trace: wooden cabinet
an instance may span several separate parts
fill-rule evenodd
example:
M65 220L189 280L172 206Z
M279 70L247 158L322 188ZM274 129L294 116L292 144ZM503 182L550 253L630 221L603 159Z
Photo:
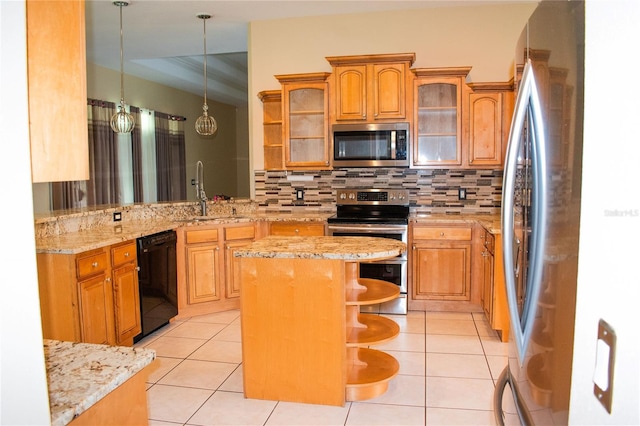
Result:
M412 166L417 167L453 167L462 165L463 124L463 93L466 89L465 78L471 68L467 67L455 68L414 69L415 78L413 84L413 143Z
M264 170L280 170L284 169L284 155L283 132L282 107L282 94L280 90L273 90L271 91L262 91L257 95L263 104L263 126L264 138L263 142L264 156Z
M208 229L185 230L186 242L187 274L187 284L186 303L189 305L220 300L221 296L220 279L220 251L218 233L218 228Z
M415 54L405 54L369 55L331 57L326 58L333 67L332 88L332 122L373 122L384 120L403 121L407 119L407 100L411 98L407 94L407 89L410 85L410 75L409 68L415 60Z
M225 294L226 298L238 298L240 295L239 278L239 271L235 269L236 265L233 261L234 257L233 253L235 249L246 246L253 242L256 237L255 225L248 226L243 225L234 227L225 227L224 231L225 235L224 245L225 267Z
M37 257L43 332L44 338L79 342L129 346L133 344L133 337L141 333L140 305L135 241L120 244L75 255L65 254L39 253Z
M269 223L269 235L284 236L324 236L326 233L326 224L323 222L295 221L279 221Z
M89 155L87 121L86 56L85 41L85 1L46 1L28 0L26 4L28 65L29 123L33 182L89 180Z
M412 246L412 282L413 286L411 296L414 301L442 301L471 302L471 247L472 231L470 226L452 225L437 226L413 226L411 234Z
M255 240L256 233L254 224L237 224L185 227L178 232L177 252L178 278L178 302L179 316L184 317L222 311L239 308L239 286L237 278L238 271L234 269L233 258L233 251L239 247L245 246Z
M482 263L482 273L480 283L482 288L481 295L481 304L486 317L492 329L497 330L503 342L507 342L509 337L509 327L510 327L505 285L504 278L504 270L502 260L501 234L494 235L478 225L480 229L480 236Z
M112 247L111 252L112 275L115 317L115 327L116 343L119 345L125 345L142 331L141 326L140 300L138 276L137 257L137 251L135 242L130 242L123 245Z
M468 149L467 162L469 167L502 167L504 155L506 148L513 105L513 83L480 83L478 84L468 84L472 91L469 95L468 104L469 115L468 120Z
M330 143L328 133L328 88L326 80L330 74L327 73L280 75L274 76L282 83L282 92L284 160L285 167L295 169L316 168L325 169L330 166Z

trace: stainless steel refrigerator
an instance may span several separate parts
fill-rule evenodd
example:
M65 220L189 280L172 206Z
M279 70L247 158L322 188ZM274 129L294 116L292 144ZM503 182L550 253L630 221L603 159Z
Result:
M500 424L568 424L574 333L580 209L584 72L584 1L542 1L530 18L516 47L515 68L517 95L505 162L502 201L503 258L511 327L508 365L500 376L494 396L495 420Z

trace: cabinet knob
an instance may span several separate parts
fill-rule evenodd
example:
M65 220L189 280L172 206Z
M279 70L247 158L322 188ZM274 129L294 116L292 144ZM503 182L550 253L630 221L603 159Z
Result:
M443 233L442 231L440 234L441 237L444 237L445 235L444 231Z
M299 229L295 229L295 234L298 235L299 233Z
M92 265L93 268L97 268L98 266L98 262L93 262Z
M105 280L105 282L111 282L111 277L106 277Z
M125 252L124 255L124 257L129 257L130 253L129 255L129 252Z

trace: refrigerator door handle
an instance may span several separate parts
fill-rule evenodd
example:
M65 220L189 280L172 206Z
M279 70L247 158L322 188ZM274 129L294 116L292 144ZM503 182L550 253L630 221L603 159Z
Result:
M503 396L507 385L509 386L514 394L514 399L515 405L521 426L533 426L534 423L530 413L522 404L523 399L517 387L512 384L512 377L509 371L509 366L506 366L496 381L495 390L493 398L494 417L498 426L505 426L504 411L502 406Z
M510 321L518 357L521 366L523 366L533 328L537 299L540 292L546 231L546 203L545 196L547 189L545 138L542 110L531 62L529 59L524 67L521 85L516 100L514 116L510 130L503 180L502 211L503 259ZM527 117L531 131L532 182L531 219L531 235L529 251L527 282L522 316L519 315L516 287L517 260L512 256L520 247L515 247L514 212L516 175L518 160L524 125Z

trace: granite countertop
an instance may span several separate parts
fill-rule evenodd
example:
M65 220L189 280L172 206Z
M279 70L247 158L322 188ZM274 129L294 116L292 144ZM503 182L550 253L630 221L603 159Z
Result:
M78 231L36 237L36 253L45 253L75 254L111 245L168 230L175 229L184 226L206 226L236 223L250 223L260 221L324 221L333 213L321 212L297 212L295 213L261 213L239 214L235 216L223 215L199 216L193 216L177 218L151 219L146 219L116 222L110 222Z
M391 258L406 252L406 244L392 239L369 237L335 237L329 236L307 237L293 237L269 236L254 242L247 246L234 250L234 257L282 258L326 259L361 260L373 260Z
M410 222L418 224L445 224L458 223L473 224L478 223L488 231L493 234L501 234L501 219L500 215L465 214L457 215L435 214L412 214L409 218Z
M69 342L53 340L44 340L44 349L48 383L51 417L51 425L56 426L66 425L131 377L151 363L155 358L155 351L149 349Z
M127 241L134 240L140 237L176 228L182 225L178 222L170 220L135 220L137 221L118 222L114 222L108 225L104 225L87 230L40 237L36 239L36 253L54 253L71 254L83 252Z

